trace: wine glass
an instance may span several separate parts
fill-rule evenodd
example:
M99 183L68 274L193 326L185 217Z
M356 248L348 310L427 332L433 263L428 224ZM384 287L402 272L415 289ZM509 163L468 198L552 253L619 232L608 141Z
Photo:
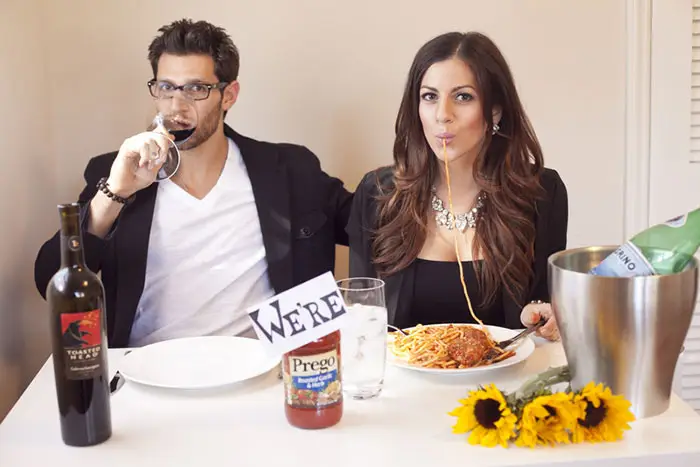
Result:
M156 182L171 178L177 171L180 165L180 150L186 147L186 143L190 141L196 130L198 122L198 114L194 103L187 99L172 98L157 100L157 109L148 131L165 134L169 143L167 154L158 153L150 163L157 165L165 158L165 160L156 175Z

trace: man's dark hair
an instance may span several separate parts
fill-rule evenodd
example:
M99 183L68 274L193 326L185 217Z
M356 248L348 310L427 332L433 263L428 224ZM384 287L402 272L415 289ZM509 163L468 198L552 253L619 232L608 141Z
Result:
M211 56L215 64L215 73L219 81L229 83L236 80L238 76L240 63L238 50L224 29L213 25L205 21L194 22L189 19L182 19L162 27L157 31L161 34L154 38L148 49L148 56L153 72L154 80L157 74L158 59L165 53L176 55L203 54Z

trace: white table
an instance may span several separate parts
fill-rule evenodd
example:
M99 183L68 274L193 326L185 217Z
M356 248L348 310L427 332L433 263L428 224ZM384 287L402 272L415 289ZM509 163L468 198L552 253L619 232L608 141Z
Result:
M151 389L128 382L112 398L114 435L107 443L89 448L69 448L61 443L54 389L52 363L49 359L0 427L0 467L12 467L49 465L53 467L88 465L128 467L145 466L324 466L467 466L473 467L493 465L622 466L700 465L700 417L686 404L674 395L670 409L660 416L635 422L623 441L614 443L559 446L554 448L486 448L468 445L465 435L451 434L454 418L447 415L469 388L491 381L508 391L529 376L565 361L560 345L538 342L538 348L526 362L481 378L445 377L438 378L392 367L388 367L385 390L378 399L365 401L346 400L344 418L333 428L315 431L300 430L289 425L284 416L282 386L273 372L236 388L196 394ZM124 349L111 349L110 369L117 370Z

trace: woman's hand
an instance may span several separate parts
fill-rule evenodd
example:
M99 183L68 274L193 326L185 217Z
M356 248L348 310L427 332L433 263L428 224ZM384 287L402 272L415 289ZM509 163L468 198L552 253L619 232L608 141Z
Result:
M534 301L524 307L521 313L521 323L527 327L531 327L535 324L542 318L546 319L546 323L535 332L535 334L548 340L553 341L557 341L560 339L560 335L554 314L550 304L539 301Z

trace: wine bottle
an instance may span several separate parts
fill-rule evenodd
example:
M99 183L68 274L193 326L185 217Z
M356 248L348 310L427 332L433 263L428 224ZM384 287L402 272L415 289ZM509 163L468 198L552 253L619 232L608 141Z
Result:
M88 269L85 262L80 225L80 204L58 205L60 221L61 266L47 286L47 301L50 309L52 350L56 389L62 438L65 444L72 446L88 446L102 443L112 436L110 396L107 357L107 344L104 287L98 276Z
M618 248L590 271L591 275L629 277L677 273L683 270L700 247L700 208L651 227L638 233Z

